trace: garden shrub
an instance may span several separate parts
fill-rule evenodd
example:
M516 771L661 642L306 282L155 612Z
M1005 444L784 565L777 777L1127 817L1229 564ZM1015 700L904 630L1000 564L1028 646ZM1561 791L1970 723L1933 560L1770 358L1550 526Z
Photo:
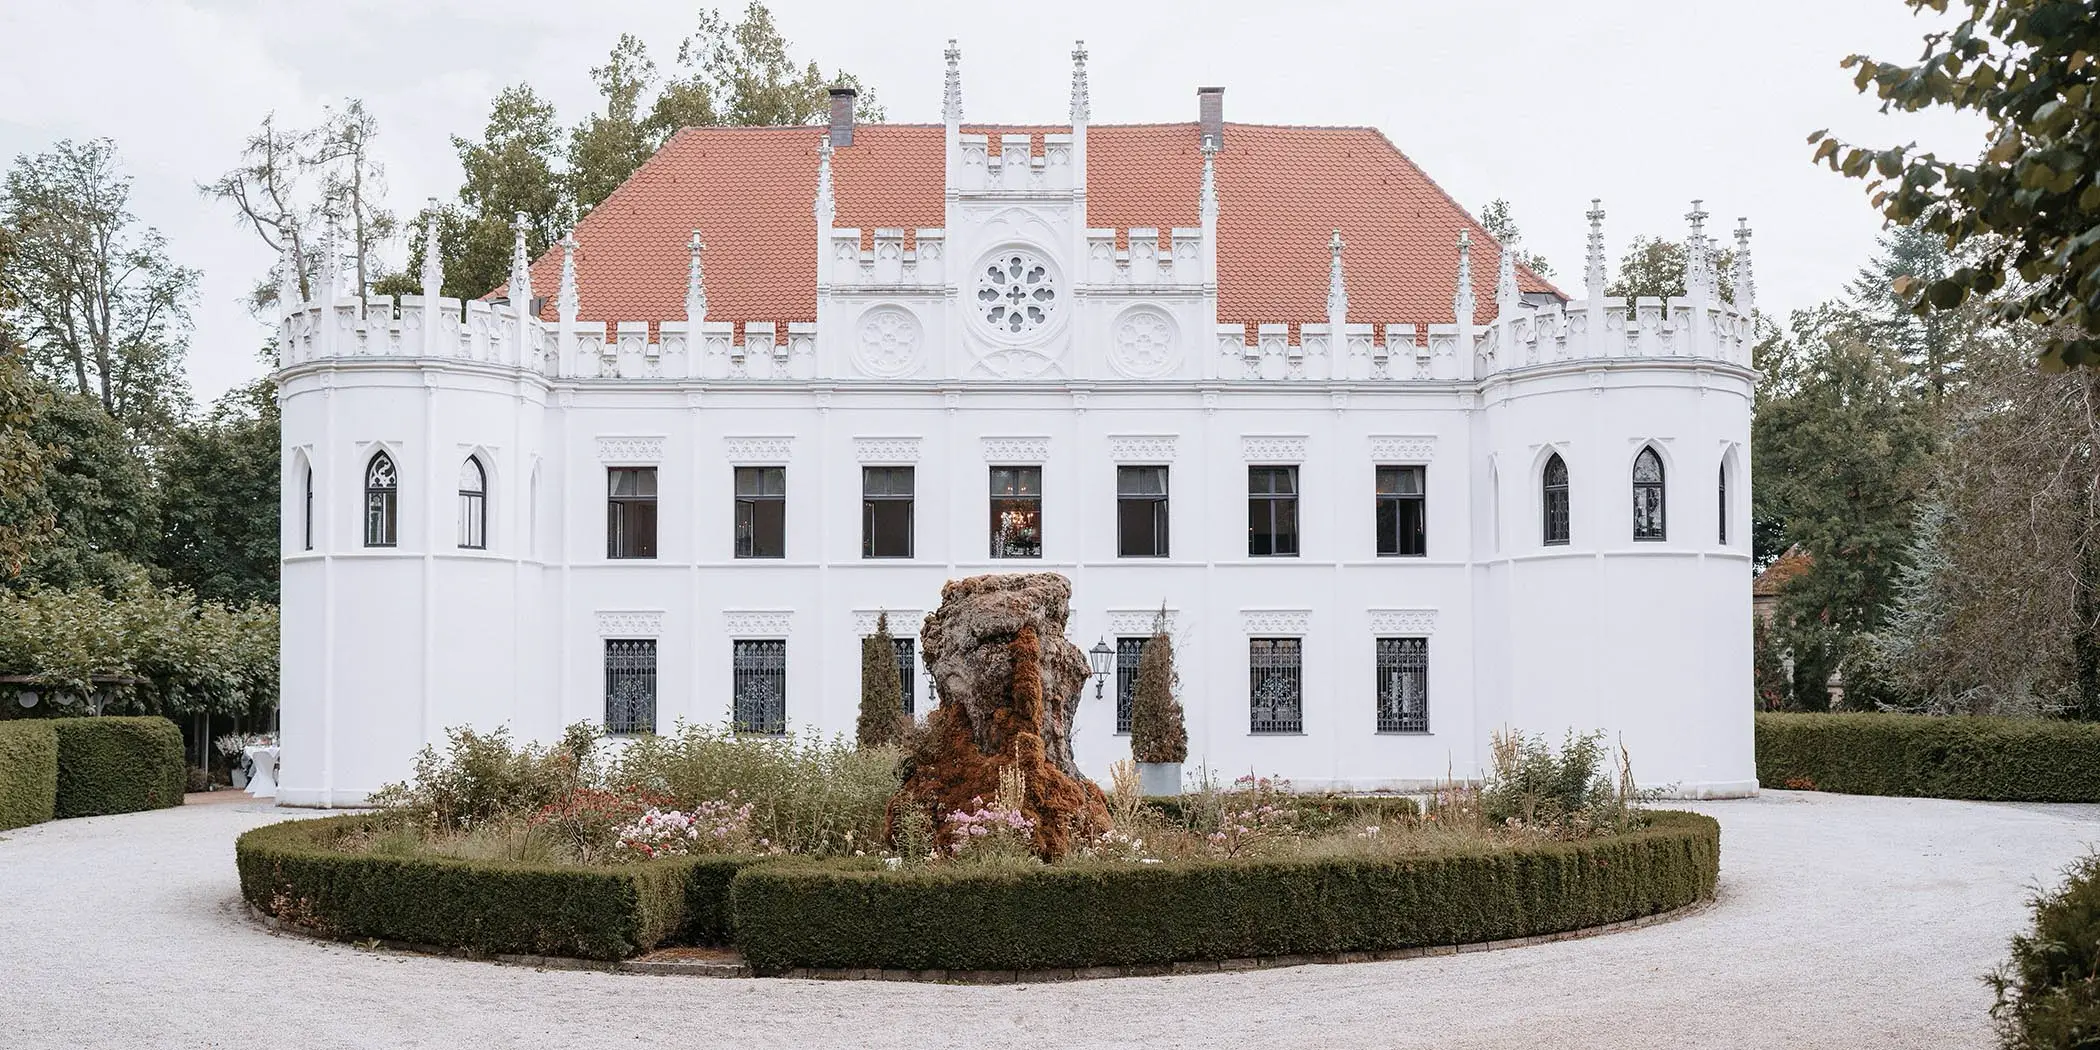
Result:
M893 747L856 748L844 739L829 740L738 736L722 728L681 724L669 735L640 737L627 746L606 778L609 786L667 797L681 804L736 798L753 803L749 831L761 841L761 848L813 854L849 854L859 848L874 848L882 839L886 806L902 781L898 772L899 751Z
M1183 707L1173 696L1178 686L1171 637L1166 631L1163 610L1151 637L1141 648L1137 679L1134 685L1130 717L1130 734L1132 753L1137 762L1152 764L1185 762L1188 749Z
M180 805L188 779L181 732L169 719L156 716L126 717L105 716L48 720L57 738L57 768L54 816L63 818L124 813Z
M1857 794L2003 801L2100 802L2100 724L2039 719L1863 713L1761 713L1756 716L1756 762L1760 786Z
M407 783L384 785L370 800L373 806L397 811L417 826L434 831L455 831L480 826L503 818L528 816L564 801L597 779L598 730L587 722L569 725L560 741L550 746L512 744L505 726L484 734L467 727L449 727L447 750L442 754L426 744L414 760L412 777Z
M1400 858L1341 857L985 868L930 866L890 870L866 861L783 861L744 868L730 885L737 944L756 973L775 974L797 968L873 968L1007 971L1378 951L1492 941L1578 929L1667 911L1711 898L1718 872L1719 828L1714 820L1694 813L1656 812L1647 828L1615 836Z
M856 729L856 743L863 748L895 746L901 742L911 722L903 707L902 694L902 674L910 672L899 669L886 611L878 613L874 633L863 640L861 655L861 697Z
M2011 959L1987 978L1997 994L1991 1012L2002 1046L2010 1050L2035 1050L2091 1046L2100 1041L2100 856L2089 856L2072 867L2065 885L2033 900L2034 926L2031 932L2013 937Z
M0 832L52 820L55 814L58 770L58 746L52 720L40 719L0 721Z

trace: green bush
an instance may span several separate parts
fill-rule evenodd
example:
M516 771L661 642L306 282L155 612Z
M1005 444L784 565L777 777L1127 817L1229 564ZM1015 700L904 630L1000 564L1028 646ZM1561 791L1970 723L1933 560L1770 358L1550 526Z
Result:
M556 955L599 959L621 959L664 943L719 943L729 933L728 887L743 858L685 858L612 866L559 865L359 852L338 845L343 834L378 829L382 820L366 814L311 820L297 820L253 829L237 839L236 858L244 899L262 911L319 934L342 939L377 938L496 954Z
M2013 939L2011 959L1988 978L1997 995L1991 1011L2003 1046L2009 1050L2086 1047L2100 1040L2100 857L2089 856L2072 867L2066 885L2033 901L2034 930Z
M752 804L751 831L766 847L804 854L846 854L881 841L888 802L900 787L899 751L893 747L856 748L844 739L740 736L721 728L681 724L672 735L638 737L623 751L606 779L610 787L668 797L681 806L734 799Z
M50 719L0 721L0 832L52 820L55 814L58 762L57 739Z
M181 733L173 722L159 716L66 718L49 720L57 740L57 782L54 812L60 818L113 814L180 805L188 778Z
M2005 801L2100 802L2100 724L2033 719L1887 714L1797 714L1763 713L1756 715L1756 764L1761 787L1815 790L1857 794Z
M1715 820L1696 814L1657 811L1647 829L1604 838L1402 858L1312 858L1158 864L1085 864L1011 869L916 868L892 871L862 862L786 862L746 867L730 887L738 945L755 972L775 974L794 968L1025 970L1374 951L1482 942L1571 930L1655 914L1712 897L1718 870L1719 829Z

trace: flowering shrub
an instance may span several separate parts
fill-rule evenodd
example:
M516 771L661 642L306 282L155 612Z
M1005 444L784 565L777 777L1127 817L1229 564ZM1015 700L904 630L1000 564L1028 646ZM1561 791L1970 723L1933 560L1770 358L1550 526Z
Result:
M733 791L729 801L703 801L690 811L666 810L650 807L633 821L619 827L616 832L618 850L637 859L653 859L661 857L750 852L752 845L749 828L753 808L750 803L736 804Z
M1258 778L1250 774L1236 779L1231 790L1222 794L1222 803L1217 827L1206 836L1206 844L1213 855L1231 857L1245 855L1258 849L1263 843L1292 831L1294 813L1291 806L1289 781L1278 778Z
M672 805L668 799L632 789L624 790L584 787L538 809L530 819L531 826L552 833L579 861L588 862L604 859L618 843L623 830L640 819L643 813Z
M972 800L972 809L950 811L944 818L951 854L962 855L968 849L980 855L1022 855L1032 853L1032 839L1035 823L1017 808L1010 808L996 801L987 806L981 796Z

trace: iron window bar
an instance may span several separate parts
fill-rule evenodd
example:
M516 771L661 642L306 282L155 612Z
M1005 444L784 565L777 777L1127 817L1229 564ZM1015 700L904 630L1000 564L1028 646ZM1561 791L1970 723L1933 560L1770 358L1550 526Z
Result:
M1144 645L1150 640L1148 636L1119 636L1116 641L1115 652L1116 696L1116 734L1128 734L1131 730L1131 721L1135 693Z
M365 526L365 547L394 547L397 543L398 509L398 476L394 463L385 451L374 453L368 464L365 488L366 503Z
M1302 689L1302 640L1298 638L1252 638L1250 642L1250 732L1257 734L1287 734L1303 732Z
M1377 710L1376 727L1379 733L1425 733L1429 731L1428 704L1428 639L1418 637L1389 637L1376 639Z
M1644 447L1634 461L1632 483L1634 522L1633 539L1641 541L1659 541L1665 539L1665 508L1664 469L1660 457L1652 447Z
M785 639L739 639L732 642L732 665L733 728L736 732L763 735L783 735L786 730L785 705Z
M657 642L653 639L608 639L605 644L605 723L607 732L615 736L655 732Z

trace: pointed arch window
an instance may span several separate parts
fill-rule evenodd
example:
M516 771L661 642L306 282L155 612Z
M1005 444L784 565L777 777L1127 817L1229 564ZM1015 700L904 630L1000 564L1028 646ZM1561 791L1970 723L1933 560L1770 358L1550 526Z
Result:
M1634 518L1633 539L1643 541L1659 541L1665 539L1665 509L1664 468L1660 457L1653 447L1644 447L1634 461L1632 475L1633 514Z
M365 547L392 547L397 545L398 505L398 476L394 462L385 451L373 454L365 473Z
M1545 545L1567 545L1570 541L1570 503L1568 470L1561 456L1556 452L1549 457L1542 474L1543 539Z
M312 551L313 547L314 511L314 469L312 463L302 458L302 468L304 490L303 495L302 528L302 550Z
M1725 546L1728 542L1728 523L1729 513L1728 490L1728 467L1725 459L1719 466L1717 482L1718 506L1718 542Z
M458 492L459 506L459 535L458 546L463 549L486 550L486 472L476 456L469 456L463 462L460 473Z

